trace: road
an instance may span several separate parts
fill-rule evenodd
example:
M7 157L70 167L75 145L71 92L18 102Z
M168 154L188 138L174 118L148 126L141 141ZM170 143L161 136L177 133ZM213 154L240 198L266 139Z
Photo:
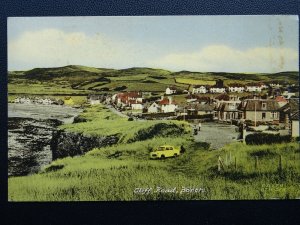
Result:
M206 142L211 144L211 148L213 149L217 149L221 148L225 145L234 141L236 141L239 136L239 133L235 131L236 126L233 125L221 124L211 122L209 123L202 123L202 126L200 131L198 131L198 134L194 136L195 141L202 142Z
M114 113L120 116L121 117L129 118L128 117L128 116L120 112L110 105L104 105Z

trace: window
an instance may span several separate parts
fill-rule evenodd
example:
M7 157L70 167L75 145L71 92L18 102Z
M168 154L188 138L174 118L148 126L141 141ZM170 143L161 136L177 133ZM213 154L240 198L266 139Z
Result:
M262 113L262 119L266 119L266 113Z
M262 109L266 109L266 103L262 103Z
M276 112L271 112L271 118L276 119L277 119L278 115L278 113Z

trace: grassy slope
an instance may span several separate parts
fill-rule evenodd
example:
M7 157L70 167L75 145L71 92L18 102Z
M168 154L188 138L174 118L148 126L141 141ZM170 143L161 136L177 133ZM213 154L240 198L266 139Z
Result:
M189 146L187 153L179 157L156 161L148 159L148 146L156 146L166 141L173 143L174 139L164 139L157 138L150 140L126 144L94 150L81 157L60 159L52 163L47 169L62 168L56 171L49 171L45 170L39 174L25 177L9 178L9 199L16 201L65 201L80 200L84 201L113 200L136 200L209 199L247 199L296 198L300 196L300 186L299 149L294 159L294 152L299 148L297 143L266 146L245 146L241 143L231 145L224 150L208 151L191 143L184 143ZM229 164L226 172L218 173L216 163L218 155L224 156L230 151L237 160L238 168L236 172ZM186 187L203 188L204 193L181 193L182 186ZM147 195L133 194L136 187L153 188L153 192ZM154 192L158 186L165 188L176 188L178 192L163 194ZM267 153L259 158L259 169L255 172L253 154L261 154L261 152ZM278 153L283 155L283 170L281 174L277 172ZM119 152L119 157L111 157L115 152ZM176 144L181 144L180 137Z
M162 127L153 130L153 125L163 123L163 121L158 122L146 121L148 122L128 121L115 115L100 106L87 109L81 116L89 121L62 127L71 131L90 132L100 134L105 130L109 130L107 134L113 134L117 132L124 133L123 139L118 145L92 150L83 156L60 159L53 162L40 173L30 176L9 178L9 199L15 201L34 201L109 200L129 200L198 199L259 199L282 198L295 198L300 196L300 168L299 147L298 143L256 146L247 146L241 143L234 143L219 150L209 151L206 145L201 143L194 143L189 136L190 132L189 127L185 127L185 123L174 123L176 126L167 128L168 132ZM162 160L149 160L148 155L152 148L166 143L178 146L183 144L188 151L179 157ZM149 187L154 189L158 186L172 188L177 187L178 193L161 194L152 192L148 195L133 194L136 187ZM180 194L181 186L204 188L205 193ZM217 170L217 160L219 155L224 159L226 170L220 173ZM277 172L279 154L282 155L283 169L281 173ZM178 128L182 124L187 132L178 135ZM254 168L255 156L258 156L259 162L258 170ZM235 157L237 162L237 171L234 167Z
M120 70L107 69L69 65L69 66L54 68L38 68L26 71L9 72L8 78L9 82L8 87L9 93L17 93L38 94L42 93L51 95L59 93L64 94L83 94L94 93L102 88L108 88L112 91L119 87L126 86L126 91L151 91L164 92L167 86L174 85L181 89L186 89L191 84L214 84L216 79L223 79L226 85L233 82L244 83L256 81L274 81L298 83L299 76L298 72L285 72L273 74L254 74L232 73L208 73L183 71L177 72L172 72L160 69L144 68L132 68Z
M151 135L171 135L176 136L176 132L179 135L185 132L186 129L188 133L190 129L189 124L185 122L173 121L130 121L126 118L122 118L117 115L113 113L108 109L102 106L94 106L86 109L80 116L88 121L87 122L71 124L67 124L60 127L61 128L71 132L78 132L83 133L89 135L98 135L102 136L117 135L120 137L120 142L127 142L133 141L136 136L140 138L144 138L151 137Z

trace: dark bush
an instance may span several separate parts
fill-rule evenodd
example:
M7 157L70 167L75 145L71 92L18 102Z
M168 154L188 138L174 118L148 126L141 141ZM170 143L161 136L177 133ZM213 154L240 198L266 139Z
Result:
M245 140L246 142L246 144L253 145L269 144L276 143L290 142L291 140L291 136L289 135L281 136L278 134L259 133L258 133L253 133L255 134L251 134L247 135Z
M266 150L261 150L254 152L249 153L250 156L254 157L258 156L256 157L274 157L275 155L279 155L275 152L273 152L269 149L264 149Z
M122 91L126 89L128 87L124 85L123 86L117 87L113 90L117 91Z
M73 123L77 123L86 122L88 121L84 118L79 116L75 116L77 117L74 117Z
M56 171L61 169L64 168L64 165L53 165L49 166L49 167L45 169L45 173L46 172Z
M136 133L135 137L129 140L128 139L128 143L132 143L132 142L145 140L150 139L154 137L162 137L179 136L183 134L184 134L185 130L184 128L172 123L171 124L163 123L159 123L145 129L140 130Z

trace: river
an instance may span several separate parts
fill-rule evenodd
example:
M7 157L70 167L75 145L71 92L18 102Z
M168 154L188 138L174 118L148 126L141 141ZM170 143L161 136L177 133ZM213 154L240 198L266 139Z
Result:
M55 131L58 126L65 123L72 123L75 116L83 110L65 106L52 105L20 104L8 104L8 176L15 176L26 175L38 172L42 167L48 164L52 161L52 152L50 148L50 144L52 137L53 131Z

